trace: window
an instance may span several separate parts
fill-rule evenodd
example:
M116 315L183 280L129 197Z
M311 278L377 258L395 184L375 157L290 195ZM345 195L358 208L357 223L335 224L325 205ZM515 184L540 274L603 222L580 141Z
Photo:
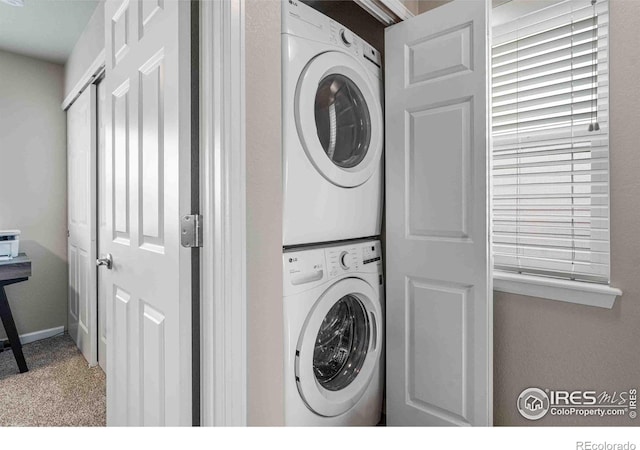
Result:
M569 280L609 283L609 142L608 101L608 1L598 0L593 6L590 0L567 0L493 26L492 78L493 248L495 270L500 271Z

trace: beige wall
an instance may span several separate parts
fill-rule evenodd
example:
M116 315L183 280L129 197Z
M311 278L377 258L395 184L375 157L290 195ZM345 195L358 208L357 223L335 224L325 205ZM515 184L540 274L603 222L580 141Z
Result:
M625 293L610 310L500 293L496 293L494 311L494 419L496 425L533 425L537 426L564 425L640 425L627 417L609 418L546 417L533 423L520 417L515 406L518 395L524 388L532 386L554 389L587 389L619 391L640 387L640 236L640 125L640 48L637 44L640 24L640 0L610 0L610 27L611 217L612 285Z
M420 14L449 2L450 0L418 0L418 10Z
M97 6L94 13L87 24L65 64L65 71L64 92L65 98L81 78L99 54L104 48L104 1L101 1Z
M247 0L245 21L246 69L246 152L247 204L247 286L248 320L248 425L280 425L284 424L283 335L282 258L282 202L281 135L281 68L280 31L281 27L280 4L277 0Z
M60 108L63 97L63 66L1 51L0 53L0 229L21 229L20 251L28 254L33 259L33 276L29 281L7 287L6 290L19 333L23 334L60 326L66 326L67 282L66 232L67 213L66 190L66 115ZM0 337L5 338L4 330L0 324Z

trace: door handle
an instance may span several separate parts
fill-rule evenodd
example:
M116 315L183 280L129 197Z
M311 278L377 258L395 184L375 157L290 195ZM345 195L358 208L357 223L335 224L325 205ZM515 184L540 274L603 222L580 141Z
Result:
M111 254L107 253L105 257L100 258L96 260L96 265L99 266L106 266L107 269L111 270L113 266L113 259Z

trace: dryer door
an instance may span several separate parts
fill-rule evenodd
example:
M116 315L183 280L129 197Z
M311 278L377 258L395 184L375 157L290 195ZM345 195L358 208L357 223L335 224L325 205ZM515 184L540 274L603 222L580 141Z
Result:
M327 180L341 187L353 187L363 184L374 173L381 158L383 142L383 129L380 88L371 82L365 68L353 58L341 52L327 52L316 57L307 65L298 82L296 92L295 111L297 130L306 154L316 168Z
M377 293L368 283L358 278L346 278L332 285L316 303L307 318L297 345L296 358L296 379L299 391L307 406L317 414L328 417L336 416L345 412L352 408L365 392L375 371L380 357L382 338L382 313Z

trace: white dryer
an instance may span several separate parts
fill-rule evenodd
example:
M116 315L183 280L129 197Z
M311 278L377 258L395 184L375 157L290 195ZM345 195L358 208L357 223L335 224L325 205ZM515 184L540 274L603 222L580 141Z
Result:
M283 252L285 348L285 425L312 426L375 425L380 421L383 396L384 355L383 350L384 322L384 293L380 241L359 240L331 247L319 247Z
M376 236L380 234L382 215L382 175L383 131L381 61L379 52L341 25L301 2L283 2L282 60L283 134L283 246L289 246Z

